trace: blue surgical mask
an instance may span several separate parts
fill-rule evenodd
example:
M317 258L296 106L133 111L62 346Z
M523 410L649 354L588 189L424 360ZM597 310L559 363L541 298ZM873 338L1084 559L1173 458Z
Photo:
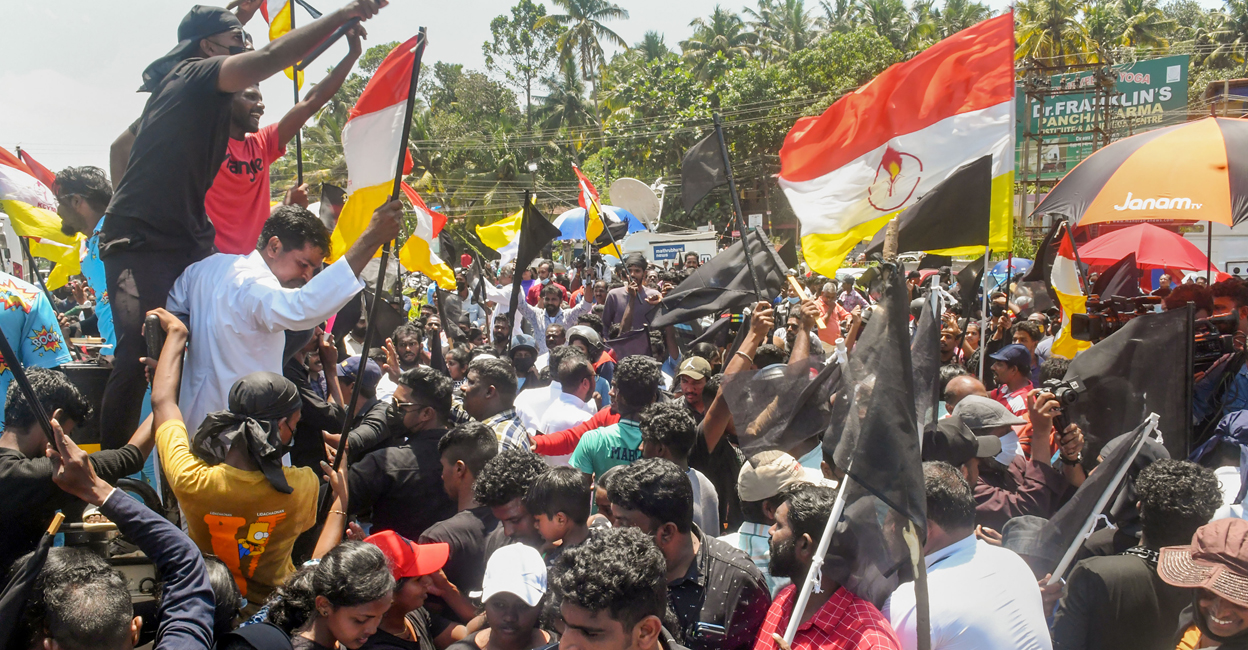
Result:
M800 300L800 298L796 297L790 297L787 299L790 304L797 304Z

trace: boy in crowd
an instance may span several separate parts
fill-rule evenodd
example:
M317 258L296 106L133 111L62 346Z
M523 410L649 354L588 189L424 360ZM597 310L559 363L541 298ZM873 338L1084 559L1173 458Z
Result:
M550 468L541 457L529 451L513 448L501 452L485 464L473 487L476 501L489 509L502 524L503 533L509 542L518 542L540 549L543 543L542 537L538 532L534 518L526 506L524 499L537 478Z
M686 472L693 490L693 521L698 527L712 535L720 535L719 500L715 487L703 473L688 466L688 458L697 438L696 426L687 408L679 402L665 402L650 405L642 414L640 425L642 436L641 450L643 458L662 458L675 464Z
M474 422L454 427L436 443L441 456L442 480L445 493L458 507L457 514L430 527L420 536L419 544L446 542L449 546L449 556L444 569L447 579L464 593L480 590L486 561L489 555L487 540L500 524L489 507L478 504L474 491L475 480L487 463L497 455L497 443L494 433L482 424Z
M554 546L543 555L548 567L554 564L562 554L571 548L583 543L589 536L588 522L590 506L590 489L583 481L580 472L570 467L556 467L547 471L536 479L523 499L525 508L534 516L538 532L548 545Z

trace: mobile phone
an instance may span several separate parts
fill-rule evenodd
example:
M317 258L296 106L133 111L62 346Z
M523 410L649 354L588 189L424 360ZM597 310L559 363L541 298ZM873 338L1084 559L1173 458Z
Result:
M158 360L162 349L166 339L166 334L161 325L159 317L154 314L149 314L145 320L143 330L147 348L147 357Z

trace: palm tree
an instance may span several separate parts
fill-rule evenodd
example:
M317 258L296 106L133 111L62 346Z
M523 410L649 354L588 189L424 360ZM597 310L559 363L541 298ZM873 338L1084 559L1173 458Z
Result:
M812 19L802 0L758 0L758 10L745 8L749 23L757 37L758 49L765 61L781 58L791 53L806 48L813 39Z
M625 49L629 46L617 33L603 25L603 21L629 18L628 11L606 0L552 0L553 4L565 12L547 15L537 23L538 28L547 24L555 24L565 28L556 41L556 50L564 61L578 60L582 79L593 82L595 70L606 62L602 46L603 40Z
M653 30L649 30L643 35L643 40L636 44L633 49L639 52L643 61L649 62L664 57L670 52L669 48L665 44L663 35L658 32Z
M756 34L746 30L744 23L737 14L716 5L711 16L707 18L695 18L689 25L695 28L692 38L680 43L684 57L693 67L695 73L704 79L709 69L708 64L719 58L726 60L738 57L750 57L758 39Z
M938 38L943 39L989 18L992 12L988 6L973 0L946 0L944 6L939 10L933 9L932 14L936 24Z
M1086 0L1019 0L1015 7L1016 60L1031 57L1053 66L1070 65L1100 60L1095 51L1095 44L1089 36L1086 26L1078 20L1080 13L1087 4Z
M872 26L877 35L888 40L893 47L902 52L908 51L907 42L910 38L912 18L901 0L863 0L861 4L864 21Z
M818 20L820 27L827 32L847 33L854 30L862 21L862 12L861 5L855 0L821 0L820 5L824 13Z
M1124 27L1119 39L1120 44L1126 47L1168 47L1169 42L1165 35L1173 30L1175 22L1165 17L1155 0L1119 0L1116 4L1119 14L1124 18Z
M576 64L570 60L564 62L558 73L543 80L548 92L546 96L541 98L541 124L543 129L577 131L594 124L592 108L588 106L585 100L585 87L579 76Z

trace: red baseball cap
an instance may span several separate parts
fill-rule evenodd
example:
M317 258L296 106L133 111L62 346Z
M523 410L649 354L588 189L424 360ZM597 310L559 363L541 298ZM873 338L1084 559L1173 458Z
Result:
M375 545L382 551L390 564L393 576L397 580L403 578L424 576L437 572L446 564L449 556L449 543L416 544L393 531L384 531L365 538L365 542Z

